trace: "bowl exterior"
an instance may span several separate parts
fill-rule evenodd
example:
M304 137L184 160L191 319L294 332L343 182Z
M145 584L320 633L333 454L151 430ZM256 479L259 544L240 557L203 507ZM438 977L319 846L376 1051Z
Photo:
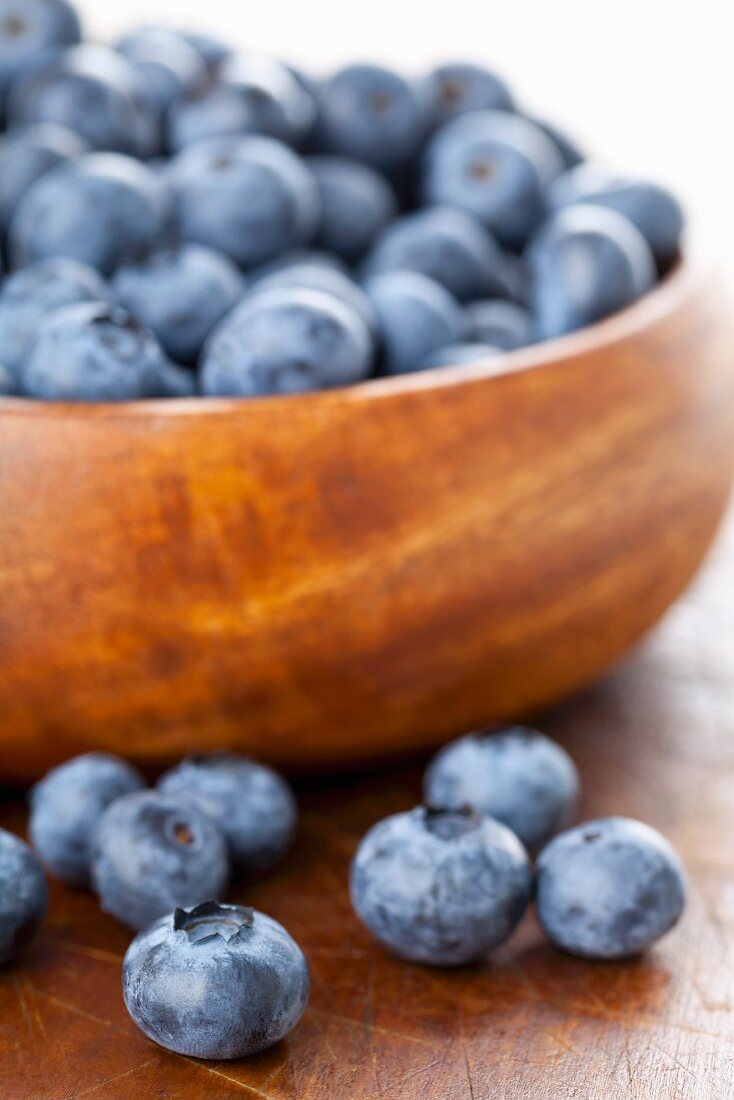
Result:
M0 412L0 777L23 782L76 752L101 747L156 767L192 749L234 748L292 767L334 767L431 746L451 735L549 703L599 675L652 625L692 578L713 536L729 493L734 432L733 349L728 306L716 282L684 270L627 313L574 337L509 356L504 375L489 366L449 369L302 398L238 402L197 401L96 408L44 406L8 399Z

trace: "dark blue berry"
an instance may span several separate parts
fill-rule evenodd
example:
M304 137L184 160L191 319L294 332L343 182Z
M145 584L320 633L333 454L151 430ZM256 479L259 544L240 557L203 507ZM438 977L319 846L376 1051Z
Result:
M0 829L0 965L11 959L32 939L45 916L48 903L48 887L38 858L24 842L7 831Z
M279 266L274 270L260 274L255 281L254 290L258 291L275 288L298 288L324 291L334 296L358 314L370 329L374 327L375 321L373 310L365 293L351 277L332 265L306 260L302 262L292 262Z
M424 275L412 272L396 271L374 276L367 281L365 288L375 313L383 351L383 370L390 375L420 370L427 356L433 351L461 341L465 330L465 319L462 309L453 297L442 285Z
M433 120L439 126L452 119L468 112L486 109L512 111L514 106L513 97L506 83L494 73L482 66L464 62L442 64L425 77L424 81L432 108Z
M351 263L359 261L371 245L379 232L397 215L398 207L396 196L388 181L379 173L367 165L343 157L329 156L315 156L307 158L306 163L318 185L322 208L322 216L316 244Z
M79 42L81 35L79 20L75 10L67 0L2 0L0 7L0 90L2 90L21 66L49 48L71 46Z
M0 137L0 233L6 232L12 216L19 202L34 183L50 170L70 161L88 151L88 146L80 136L64 127L48 124L38 124L12 130Z

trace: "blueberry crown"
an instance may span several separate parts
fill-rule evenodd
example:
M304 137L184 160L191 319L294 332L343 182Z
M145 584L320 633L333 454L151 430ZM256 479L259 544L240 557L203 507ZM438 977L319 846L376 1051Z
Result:
M190 944L197 945L218 938L225 942L229 942L244 930L252 928L254 921L254 910L250 907L223 904L213 901L206 901L187 911L181 907L174 911L173 924L174 930L184 932Z

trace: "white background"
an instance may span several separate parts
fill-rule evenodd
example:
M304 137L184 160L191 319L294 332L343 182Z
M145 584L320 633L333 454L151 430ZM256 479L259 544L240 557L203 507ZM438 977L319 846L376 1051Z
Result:
M381 61L413 73L438 60L465 58L485 62L510 80L520 100L563 125L600 158L617 169L655 177L673 186L686 200L694 216L694 235L703 239L706 251L734 254L734 17L728 0L464 0L289 0L89 0L81 5L89 35L107 39L136 23L164 22L212 31L244 48L273 53L319 73L351 59Z

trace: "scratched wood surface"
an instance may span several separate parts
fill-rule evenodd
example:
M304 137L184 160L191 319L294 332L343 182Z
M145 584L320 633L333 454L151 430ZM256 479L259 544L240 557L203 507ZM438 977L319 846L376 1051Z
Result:
M682 925L642 961L592 966L557 954L545 944L532 916L508 945L483 967L442 974L404 964L387 956L358 925L349 908L345 884L348 861L363 830L385 813L407 807L417 798L420 769L414 765L379 775L355 777L301 790L304 822L298 843L279 873L267 881L245 885L235 893L283 921L303 945L311 964L314 994L303 1023L288 1041L249 1062L205 1064L168 1054L147 1041L128 1020L120 996L120 962L129 934L98 911L93 898L54 887L48 924L23 962L0 975L0 1096L14 1100L34 1098L269 1098L273 1100L529 1100L537 1098L727 1100L734 1092L734 523L694 588L637 653L599 685L543 717L545 727L569 747L585 776L585 816L615 812L640 816L662 829L681 849L693 880L689 907ZM26 822L21 801L9 794L0 809L0 823L21 832Z

